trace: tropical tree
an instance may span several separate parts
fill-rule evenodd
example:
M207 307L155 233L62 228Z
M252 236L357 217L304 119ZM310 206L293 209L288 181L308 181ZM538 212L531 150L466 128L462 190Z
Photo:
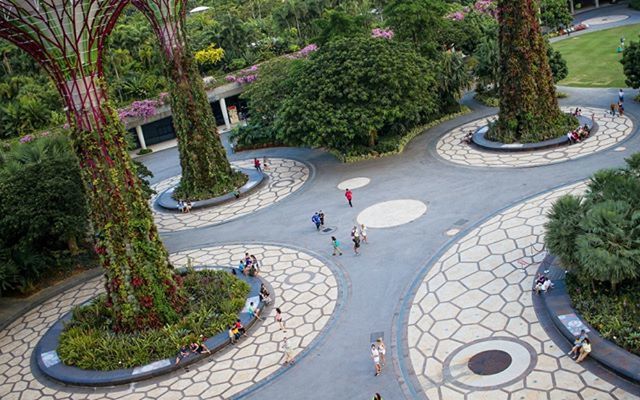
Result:
M371 149L382 137L395 135L410 126L427 121L438 115L438 89L434 75L435 65L416 53L409 45L390 40L363 36L347 39L339 39L328 43L314 54L308 62L304 63L295 77L295 83L275 119L274 129L282 142L300 145L329 147L345 153L363 148Z
M640 42L636 41L631 41L626 47L623 53L622 59L620 61L623 65L623 70L626 78L625 80L625 84L635 89L640 88Z
M537 16L538 12L535 1L520 2L508 0L500 0L498 6L500 21L499 39L500 53L500 109L498 122L490 131L488 136L492 139L507 143L518 142L536 142L563 135L577 123L574 119L570 119L560 111L557 102L551 69L548 62L546 45L541 34Z
M484 38L477 47L474 55L477 62L474 72L482 89L490 86L494 88L496 92L499 84L500 72L500 58L498 41L496 39Z
M461 97L464 91L470 87L472 82L472 78L466 65L462 54L458 52L445 52L441 57L439 61L439 67L437 77L441 102L441 112L445 113L459 110L459 106L458 101Z
M405 40L411 42L414 46L422 55L433 56L437 55L438 47L447 39L443 34L445 30L445 23L444 16L448 9L444 1L440 0L427 1L423 0L391 0L384 10L385 21L387 25L391 27L399 40Z
M540 5L540 18L543 25L555 30L564 27L569 26L573 20L568 4L567 0L541 0Z

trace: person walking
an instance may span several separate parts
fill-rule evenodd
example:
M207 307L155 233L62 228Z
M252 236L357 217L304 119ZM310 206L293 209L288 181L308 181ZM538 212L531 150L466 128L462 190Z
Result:
M367 233L367 229L365 225L363 224L361 224L360 230L360 234L364 243L368 244Z
M254 158L254 165L255 169L259 172L262 172L261 165L261 164L258 158Z
M289 343L287 336L287 331L283 331L284 335L283 340L281 343L281 348L284 354L285 361L284 362L285 365L290 365L294 364L295 361L293 355L293 349L291 345Z
M317 212L312 216L311 220L315 225L318 232L320 229L321 224L321 220L319 214Z
M337 251L341 257L342 253L342 252L340 248L340 242L335 238L337 237L333 236L331 238L332 241L333 253L332 255L335 256L336 254Z
M265 170L263 171L267 171L269 170L269 166L268 162L269 162L268 158L265 156L263 157L262 168Z
M352 191L347 188L345 192L345 196L347 200L350 207L353 207L352 202L353 195Z
M624 93L623 89L619 89L618 93L619 101L620 102L624 102Z
M352 242L353 240L354 245L353 249L356 256L360 254L359 252L360 244L360 238L357 226L354 226L351 232Z
M381 365L385 367L386 361L385 357L386 353L386 348L384 343L382 337L381 337L377 339L377 348L379 353Z
M325 215L321 209L318 214L319 215L321 227L323 227L324 229L325 223Z
M371 356L374 364L375 370L375 375L373 376L377 376L380 375L381 371L380 359L379 352L375 344L371 344Z
M615 117L615 113L616 105L615 103L611 103L610 106L610 113L612 117Z
M380 394L379 393L375 393L374 398L373 396L373 400L383 400Z
M618 104L618 109L619 115L620 117L624 116L624 106L622 101L621 100Z
M279 324L280 330L284 330L285 328L285 326L281 310L280 308L276 308L276 312L275 319L278 324Z

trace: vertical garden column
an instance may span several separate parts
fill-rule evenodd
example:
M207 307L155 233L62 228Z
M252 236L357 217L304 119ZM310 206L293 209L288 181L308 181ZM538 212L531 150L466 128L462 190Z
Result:
M204 89L204 85L188 48L185 29L186 9L187 0L134 0L133 4L146 15L159 39L165 61L165 69L170 87L170 95L174 127L178 138L178 145L182 170L182 177L179 187L175 190L176 196L193 199L200 199L214 197L232 191L235 187L244 183L244 176L233 171L227 159L225 151L218 136L214 117Z
M500 108L498 124L492 138L506 143L517 142L535 142L564 134L563 130L567 124L567 120L558 107L552 73L548 63L545 43L540 31L538 19L538 0L500 0L498 6L500 26L499 31L500 59Z
M37 60L52 78L64 101L71 129L71 137L81 168L83 179L87 190L93 228L95 232L95 249L105 270L107 303L114 315L113 327L114 331L131 331L160 326L176 320L184 301L179 283L174 278L167 254L160 240L139 182L126 149L125 130L106 98L102 76L102 44L126 2L118 0L42 0L38 1L0 0L0 38L7 39Z

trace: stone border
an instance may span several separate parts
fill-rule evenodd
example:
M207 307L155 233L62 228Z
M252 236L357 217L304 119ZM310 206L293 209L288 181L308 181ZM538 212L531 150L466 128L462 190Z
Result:
M245 174L248 178L247 182L239 189L240 195L246 195L252 193L264 184L268 179L267 175L254 169L241 168L237 168L237 170ZM178 203L172 196L177 185L164 190L158 197L155 202L158 208L176 213L178 213L177 207ZM237 199L233 193L228 193L214 198L197 201L192 201L192 210L204 208L223 204Z
M65 384L77 386L111 386L131 383L163 375L180 369L210 356L210 354L189 355L177 365L174 358L162 359L140 367L106 371L86 370L76 367L64 365L58 357L57 350L59 338L64 328L64 324L72 318L72 309L56 322L39 341L33 352L39 371L49 378ZM204 341L212 354L226 347L230 342L227 331L223 331ZM249 284L251 288L248 298L259 297L260 284L264 282L258 277L252 278L239 274L235 276ZM250 318L248 313L240 312L238 317L248 331L256 322L257 318ZM232 270L233 268L213 266L200 266L193 269L197 270ZM258 309L262 312L266 305L257 300ZM187 270L184 268L177 268L178 273Z
M479 128L473 133L472 142L481 149L494 151L505 152L533 151L568 145L569 141L566 134L556 138L534 143L519 143L507 144L486 139L485 136L490 126L486 125ZM588 125L590 129L590 136L596 133L598 129L598 125L589 118L582 116L577 116L580 126Z
M559 316L569 314L574 314L586 328L593 346L589 356L616 374L635 383L640 383L640 357L631 353L600 335L597 330L587 323L573 307L571 300L566 290L565 279L552 279L555 287L547 293L540 295L543 309L548 315L556 329L572 344L575 339L574 334L560 321ZM558 264L558 260L555 255L548 254L538 268L538 273L548 270L558 270L565 271Z

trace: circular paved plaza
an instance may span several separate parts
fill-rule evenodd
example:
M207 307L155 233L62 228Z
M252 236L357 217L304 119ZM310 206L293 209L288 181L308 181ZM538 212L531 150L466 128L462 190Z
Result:
M67 388L40 382L33 375L30 364L31 353L38 339L51 324L76 305L81 304L103 290L102 277L93 279L47 301L29 312L0 333L0 398L5 399L62 399L67 397L97 399L130 399L159 398L163 399L204 398L219 399L228 398L272 375L282 369L283 353L280 346L284 333L274 319L274 309L269 307L263 315L264 321L251 328L248 337L200 362L176 373L129 386L92 392L79 388ZM169 256L175 266L187 266L188 260L194 265L235 266L247 251L262 262L261 276L273 288L274 302L283 312L285 326L295 357L313 342L332 317L339 294L338 282L331 269L320 260L305 252L284 247L268 245L227 245L180 252Z
M612 147L626 139L634 130L633 121L627 116L610 117L604 109L589 107L581 107L583 116L593 119L599 128L595 134L579 143L540 151L506 152L488 152L463 142L463 138L470 132L475 132L479 127L486 126L489 121L494 120L496 116L486 117L463 125L451 131L442 137L437 144L437 154L445 160L462 165L480 167L527 167L538 166L556 163L583 157ZM566 113L575 110L576 106L562 108Z
M208 208L193 210L189 213L176 213L154 207L154 218L159 230L167 232L177 231L201 227L223 223L244 216L280 201L301 188L309 177L310 173L309 167L299 161L288 159L274 158L269 160L269 167L263 171L268 177L267 183L256 191L231 202ZM181 176L179 175L152 185L152 189L159 193L179 183ZM253 160L244 160L232 164L240 168L253 168ZM157 198L157 194L150 199L152 207Z

